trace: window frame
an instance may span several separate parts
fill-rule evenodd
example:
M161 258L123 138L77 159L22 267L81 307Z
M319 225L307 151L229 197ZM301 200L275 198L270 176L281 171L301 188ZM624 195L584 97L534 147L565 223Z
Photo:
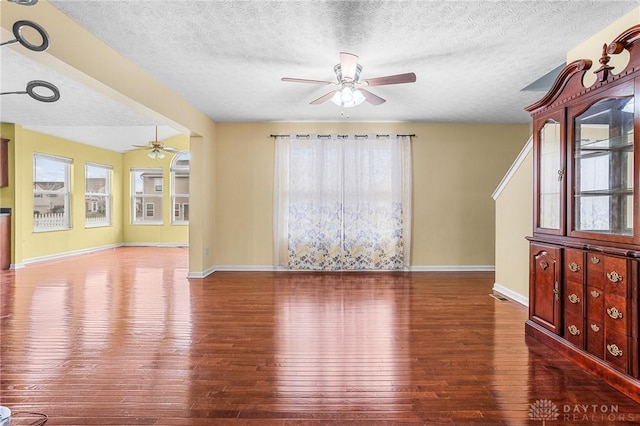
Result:
M71 158L57 156L35 152L32 159L33 163L32 171L33 185L33 205L32 228L34 233L67 230L72 229L71 207L72 203L72 195L71 182L73 159ZM55 225L47 226L37 225L36 215L37 207L35 201L36 198L53 198L58 195L62 195L62 206L63 210L62 225ZM39 158L45 161L52 161L60 163L64 166L63 172L64 176L63 186L62 187L63 191L41 189L38 183L38 170L37 159ZM37 216L43 216L40 212Z
M171 164L170 177L171 175L171 205L173 206L171 218L171 225L189 225L188 214L187 212L187 219L184 219L185 215L184 205L189 206L189 193L176 193L177 188L176 179L178 177L190 179L190 165L185 166L177 163L187 157L190 163L190 151L183 151L173 157ZM176 220L176 206L179 206L178 218ZM187 190L189 186L189 182L187 179Z
M113 166L89 162L85 162L85 228L105 227L112 226L112 194L111 190L112 184L112 167ZM99 169L106 172L106 179L104 189L105 192L92 192L88 189L90 186L88 181L89 171L90 168ZM94 204L99 203L95 198L104 199L105 211L105 219L101 221L89 222L88 213L97 211L97 209L94 210ZM88 202L91 202L91 208L86 207Z

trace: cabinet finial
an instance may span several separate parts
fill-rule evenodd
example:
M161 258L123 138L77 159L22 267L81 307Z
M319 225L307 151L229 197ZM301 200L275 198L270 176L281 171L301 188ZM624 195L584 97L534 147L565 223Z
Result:
M598 82L606 81L609 76L610 72L614 67L608 65L609 60L610 62L610 57L607 52L608 47L606 43L603 46L601 59L600 57L599 62L602 66L597 70L593 72L597 75Z

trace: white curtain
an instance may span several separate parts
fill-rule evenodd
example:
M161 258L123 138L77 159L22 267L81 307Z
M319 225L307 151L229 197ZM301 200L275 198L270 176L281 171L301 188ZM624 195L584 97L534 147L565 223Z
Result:
M274 225L275 264L293 269L328 270L388 270L401 269L409 265L410 253L411 172L410 137L369 135L363 136L321 135L293 136L276 137Z

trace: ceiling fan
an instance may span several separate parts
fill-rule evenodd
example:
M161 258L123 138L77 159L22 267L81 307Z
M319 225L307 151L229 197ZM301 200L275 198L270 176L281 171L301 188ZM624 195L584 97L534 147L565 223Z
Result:
M358 56L350 53L340 52L340 63L334 66L334 71L337 78L337 82L284 77L280 80L287 82L295 82L337 86L334 90L309 103L314 105L323 103L329 100L342 107L353 107L366 101L374 105L379 105L385 102L386 100L363 88L366 87L416 82L416 77L415 73L407 73L360 80L360 74L363 66L358 63Z
M150 150L148 156L153 159L161 159L166 156L162 152L175 153L180 153L179 150L171 147L165 146L162 142L158 141L158 126L155 126L155 137L154 141L150 141L147 145L132 145L137 148L133 150Z

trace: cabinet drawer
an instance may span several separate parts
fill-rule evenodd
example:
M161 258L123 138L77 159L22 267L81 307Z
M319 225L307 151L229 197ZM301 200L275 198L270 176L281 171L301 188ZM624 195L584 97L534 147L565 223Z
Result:
M611 330L623 334L629 334L628 323L629 325L629 308L630 304L628 299L618 296L609 294L605 294L604 313L603 315L604 319L604 324L607 330Z
M582 349L584 346L585 333L584 328L584 320L582 314L573 314L567 313L565 317L565 328L564 333L565 339L574 345Z
M565 297L564 304L566 312L577 315L584 316L584 307L585 303L584 299L583 286L581 283L567 282L565 286Z
M628 268L628 263L627 259L608 256L605 256L604 261L604 277L605 285L604 289L607 294L614 294L627 297L627 292L629 279Z
M614 332L608 329L606 330L604 354L605 352L605 361L621 372L627 373L629 369L629 339L626 335Z
M602 289L592 286L588 286L587 291L585 295L586 309L587 313L587 321L594 321L602 324L604 320L603 316L604 310L604 293Z
M564 271L567 282L570 282L582 284L584 280L584 252L580 250L570 249L565 249L565 266Z
M586 281L587 285L596 287L604 290L604 255L600 253L592 252L587 252L586 257L587 274Z
M594 321L587 320L586 327L585 326L586 334L586 347L588 352L596 356L601 359L604 359L604 328L602 323Z

